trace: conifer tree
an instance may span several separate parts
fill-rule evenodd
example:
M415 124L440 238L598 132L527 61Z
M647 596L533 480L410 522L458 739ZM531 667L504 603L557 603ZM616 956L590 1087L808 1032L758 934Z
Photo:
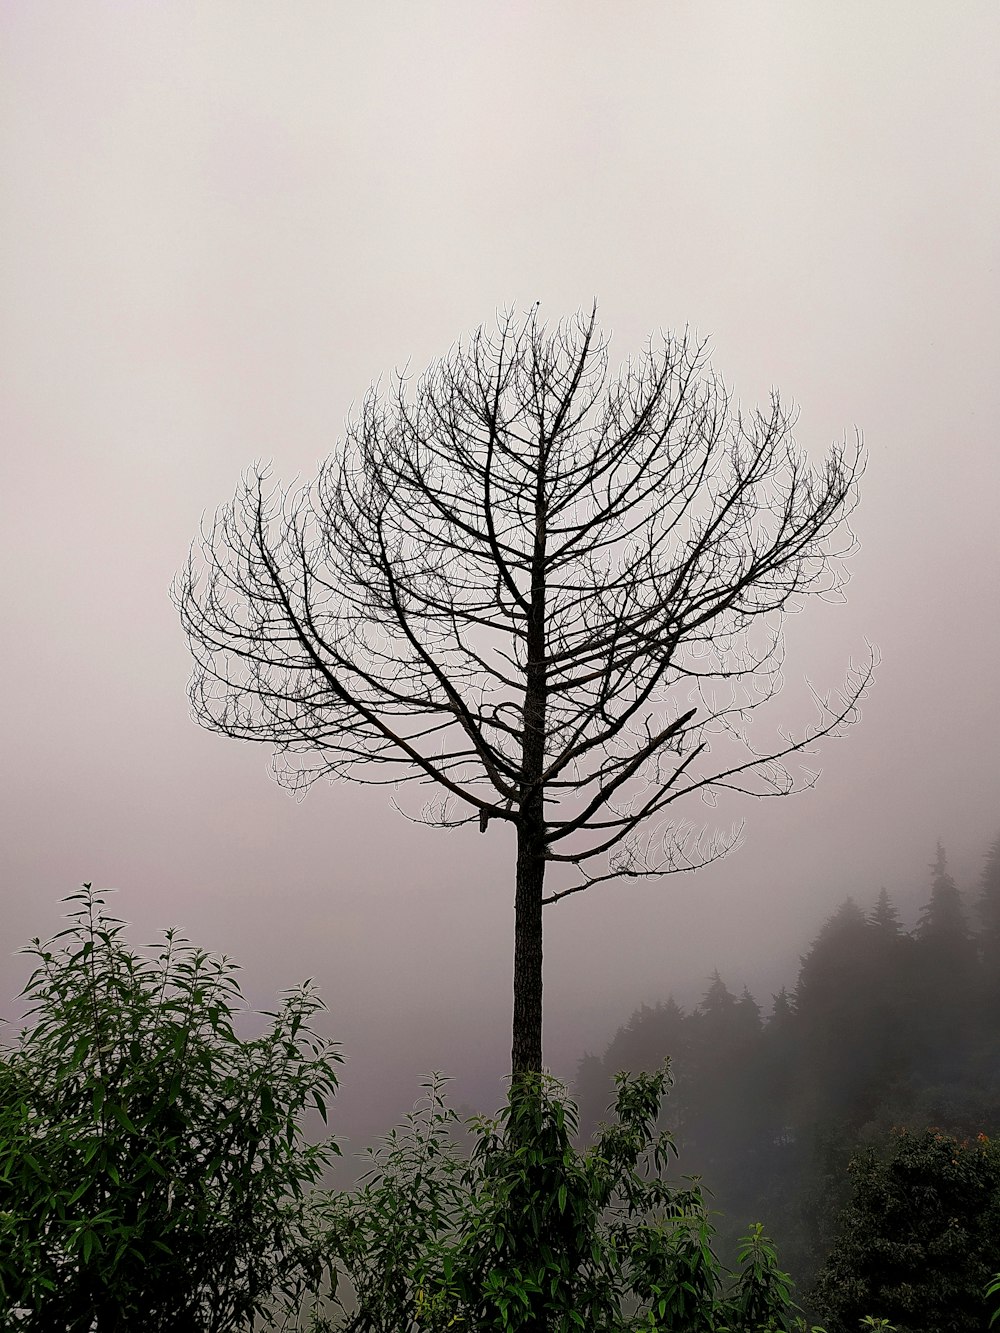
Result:
M795 992L795 1006L800 1018L808 1026L815 1022L821 1022L839 1010L857 988L851 986L851 981L862 965L867 952L868 926L865 915L852 897L848 897L823 926L801 963L801 968Z
M760 1034L762 1028L761 1008L746 985L743 990L736 1006L736 1011L745 1032L752 1037Z
M871 928L855 900L849 897L824 925L803 960L795 992L797 1024L801 1045L801 1061L798 1084L798 1113L807 1124L815 1123L831 1111L843 1118L854 1117L858 1099L878 1058L873 1052L859 1049L859 1040L870 1034L868 982L871 976Z
M734 1176L734 1160L745 1160L758 1138L757 1089L762 1025L758 1007L750 994L738 999L728 988L717 969L691 1022L693 1038L689 1060L691 1078L684 1097L686 1122L683 1140L699 1170L703 1170L711 1181L717 1175Z
M773 1005L767 1026L768 1031L785 1031L794 1020L794 1002L786 986L782 986L778 992L772 996Z
M715 1025L722 1025L732 1016L737 1004L736 997L729 991L718 970L714 970L709 986L699 1006L699 1012Z
M938 957L954 963L967 966L972 957L971 935L960 893L948 869L945 850L940 840L937 845L935 859L931 864L932 876L931 895L920 916L916 932L917 939Z
M967 920L960 893L948 869L944 847L939 841L932 866L931 896L921 914L915 934L916 1006L913 1017L913 1030L918 1035L925 1067L924 1082L947 1087L960 1077L967 1061L972 1034L968 1024L979 988L976 948Z
M883 885L880 890L877 898L876 905L869 917L870 923L881 931L887 937L899 937L903 933L898 911L887 890Z
M791 1138L792 1102L792 1091L798 1057L797 1044L796 1017L792 997L784 985L773 997L772 1012L762 1032L760 1064L763 1094L768 1106L772 1123L771 1138L774 1143L784 1143Z
M677 1128L683 1114L684 1090L692 1075L688 1055L691 1042L688 1017L671 994L666 1001L652 1006L642 1004L616 1032L601 1057L586 1054L578 1063L575 1085L578 1096L581 1132L587 1134L602 1120L613 1099L616 1076L621 1073L656 1073L668 1058L671 1064L672 1094L666 1106L666 1117L672 1127Z

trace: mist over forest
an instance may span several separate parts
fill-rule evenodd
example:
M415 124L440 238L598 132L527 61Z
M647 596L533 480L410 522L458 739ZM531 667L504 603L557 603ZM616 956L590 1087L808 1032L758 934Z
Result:
M873 899L850 894L810 941L795 981L761 1003L747 988L735 994L716 970L697 1004L683 1009L674 998L637 1008L603 1051L582 1057L574 1080L587 1131L606 1105L616 1071L646 1069L669 1056L675 1080L665 1119L676 1135L684 1169L702 1173L731 1237L742 1233L750 1219L764 1216L797 1280L810 1287L837 1231L838 1216L850 1193L850 1157L905 1129L919 1131L929 1125L963 1139L1000 1131L1000 1050L997 1037L1000 973L1000 836L984 854L980 882L961 892L948 870L945 849L939 844L928 874L919 918L907 930L897 906L883 887Z

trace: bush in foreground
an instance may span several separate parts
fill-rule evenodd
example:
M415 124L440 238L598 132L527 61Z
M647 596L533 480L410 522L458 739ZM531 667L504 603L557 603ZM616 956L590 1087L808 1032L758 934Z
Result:
M288 993L261 1037L241 1039L233 1021L243 1004L233 965L168 932L156 956L130 951L123 927L87 885L70 902L70 925L44 946L37 939L28 950L37 963L26 989L31 1023L0 1058L0 1327L27 1333L250 1333L251 1328L341 1330L342 1333L805 1333L773 1247L758 1223L742 1243L738 1274L719 1265L714 1230L697 1181L666 1178L675 1151L670 1135L655 1130L670 1078L666 1066L656 1074L619 1075L613 1117L585 1152L574 1141L577 1107L554 1079L533 1075L514 1083L506 1105L493 1117L469 1121L472 1153L461 1152L458 1116L446 1104L440 1078L428 1084L424 1102L374 1154L363 1186L351 1193L325 1194L315 1188L337 1147L303 1140L303 1115L311 1105L325 1117L339 1056L310 1026L320 1003L308 987ZM914 1165L911 1189L936 1188L952 1209L954 1201L962 1197L966 1213L995 1200L996 1155L982 1142L972 1149L937 1134ZM926 1264L946 1284L950 1257L971 1239L971 1223L955 1201L947 1244L927 1243ZM890 1293L870 1281L862 1258L844 1270L865 1306L884 1310ZM858 1327L857 1309L833 1308L837 1329ZM995 1211L982 1218L982 1238L995 1233ZM862 1328L892 1330L887 1321L864 1317ZM973 1324L939 1322L940 1330L963 1330ZM951 1283L957 1319L965 1308Z
M393 1133L375 1153L363 1189L333 1196L327 1204L327 1243L353 1292L333 1326L349 1333L435 1333L446 1330L618 1333L719 1333L796 1327L790 1284L760 1226L744 1242L740 1275L731 1284L712 1247L713 1228L697 1183L671 1184L664 1177L674 1149L671 1137L654 1129L669 1079L665 1068L655 1075L619 1076L613 1121L601 1127L591 1148L581 1153L572 1144L577 1109L552 1078L517 1084L498 1118L471 1121L474 1149L466 1161L454 1140L459 1120L444 1100L442 1080L434 1080L402 1133Z
M307 1145L302 1138L303 1114L313 1104L323 1116L336 1086L334 1063L340 1058L309 1024L321 1003L307 986L287 993L262 1036L244 1041L233 1030L234 1015L244 1004L231 961L204 953L170 931L155 958L131 951L125 944L123 923L107 915L104 900L87 885L71 898L70 925L50 942L30 946L37 965L25 989L32 1023L0 1060L0 1327L40 1330L220 1333L251 1328L258 1314L275 1321L292 1316L305 1292L320 1289L325 1267L308 1225L306 1189L318 1181L335 1145Z

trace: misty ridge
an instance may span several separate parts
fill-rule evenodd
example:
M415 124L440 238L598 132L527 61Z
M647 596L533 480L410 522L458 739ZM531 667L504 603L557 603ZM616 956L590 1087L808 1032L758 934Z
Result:
M172 591L194 664L190 695L195 721L224 736L267 746L280 782L301 793L324 778L387 787L408 815L437 828L511 833L512 1001L510 1077L502 1108L463 1119L433 1076L413 1114L375 1150L360 1183L332 1190L340 1052L317 1028L322 999L309 984L284 995L257 1035L241 1035L242 995L231 963L168 931L158 951L138 951L91 885L69 899L69 926L46 943L32 942L31 1021L4 1056L0 1177L0 1284L7 1327L377 1330L713 1330L718 1333L870 1327L909 1333L981 1329L995 1299L1000 1207L1000 1036L1000 838L992 844L971 914L938 848L920 921L907 932L888 893L868 906L850 897L807 947L793 991L781 990L766 1023L753 994L732 995L718 972L690 1013L670 1000L637 1010L601 1054L582 1057L571 1090L551 1077L543 1056L543 927L562 901L604 885L695 872L736 848L741 827L705 831L691 821L694 802L790 796L813 785L816 748L858 722L879 658L869 644L838 695L813 694L813 716L794 729L767 719L784 683L784 618L807 600L840 597L865 462L860 436L812 463L795 441L796 414L775 391L764 408L740 409L693 336L660 334L614 371L595 308L553 324L534 306L477 329L417 379L401 374L369 391L338 448L305 485L284 487L256 464L196 540Z
M715 971L700 1002L686 1012L672 998L636 1009L599 1055L587 1054L579 1061L574 1085L586 1134L604 1111L617 1070L652 1070L669 1056L674 1081L662 1121L675 1135L684 1169L699 1173L712 1192L721 1234L731 1243L752 1217L765 1217L784 1261L806 1289L811 1289L834 1242L851 1189L850 1159L864 1149L881 1148L904 1130L917 1134L931 1126L964 1142L1000 1131L1000 835L984 856L981 880L963 895L954 883L941 844L928 870L925 899L913 928L905 929L893 900L883 888L868 904L860 893L846 898L804 951L796 983L772 996L767 1018L749 989L734 995Z

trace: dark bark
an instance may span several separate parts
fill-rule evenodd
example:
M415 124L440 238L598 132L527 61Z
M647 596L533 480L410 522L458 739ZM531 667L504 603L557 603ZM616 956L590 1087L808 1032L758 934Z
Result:
M543 888L547 845L545 819L544 765L545 761L547 678L545 549L546 537L545 449L540 445L536 468L534 501L535 525L531 570L531 593L528 607L522 741L521 798L518 823L515 904L514 977L512 1040L512 1077L542 1070L542 1028Z
M544 872L544 846L539 809L534 828L519 827L516 873L515 904L512 1060L512 1075L516 1078L523 1073L540 1072L542 1065L542 973L543 951L542 920L542 896Z

